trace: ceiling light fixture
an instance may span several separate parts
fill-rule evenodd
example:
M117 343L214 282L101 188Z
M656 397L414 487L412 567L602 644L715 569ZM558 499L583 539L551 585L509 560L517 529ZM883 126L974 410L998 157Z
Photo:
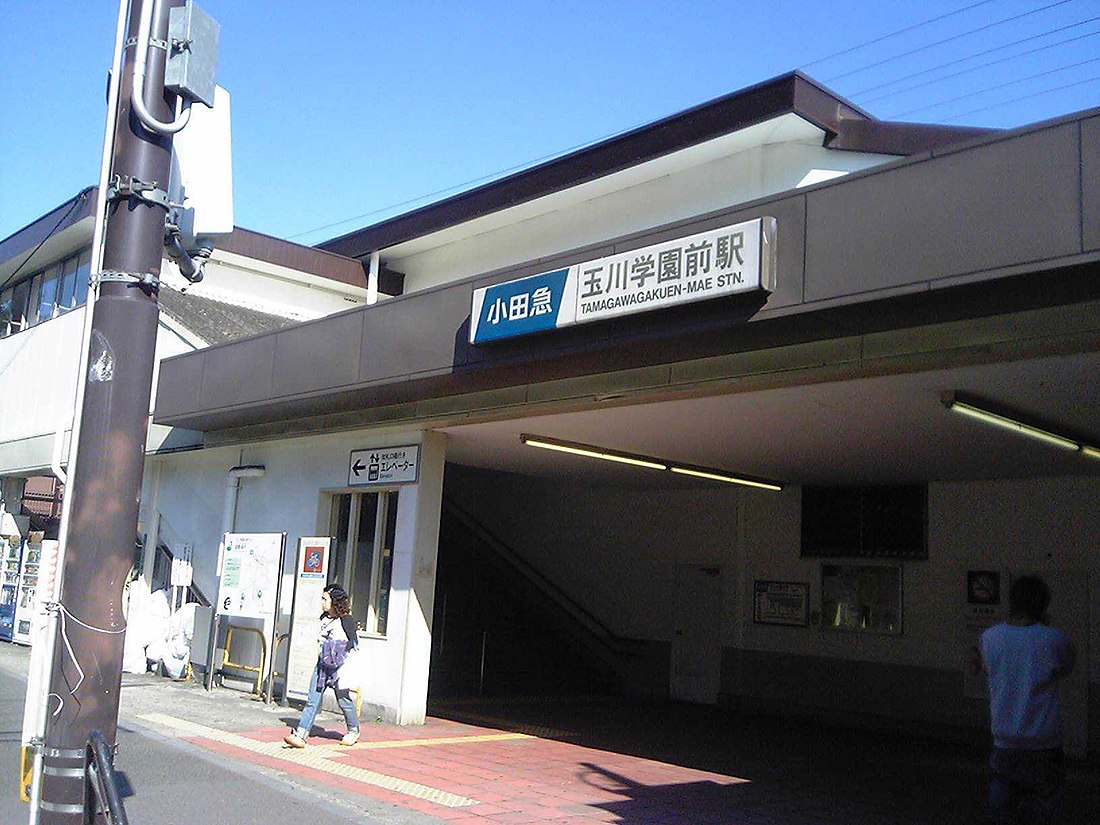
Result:
M1067 450L1085 452L1088 447L1075 440L1026 423L958 399L953 392L944 397L944 402L949 410L1006 430Z
M525 434L521 434L520 439L525 445L556 451L658 470L668 470L668 465L645 457L611 451L589 445L563 441Z
M770 482L758 481L717 472L677 466L671 466L670 470L674 473L703 478L711 480L748 486L775 491L781 491L783 486Z
M636 466L728 483L737 484L774 491L782 491L782 486L773 482L732 475L722 470L689 466L678 465L653 457L616 451L590 445L528 434L520 434L520 442L529 446Z

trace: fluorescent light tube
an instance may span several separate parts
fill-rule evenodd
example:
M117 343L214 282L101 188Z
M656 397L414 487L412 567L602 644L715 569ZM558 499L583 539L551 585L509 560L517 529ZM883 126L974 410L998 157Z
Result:
M776 484L756 481L718 473L675 466L668 468L674 473L682 474L717 481L743 485L775 491L781 491L782 487Z
M1080 445L1076 441L992 412L974 406L954 399L948 404L948 408L956 412L1006 430L1042 441L1051 445L1074 451L1078 450Z
M667 465L659 462L601 451L597 448L540 439L535 437L521 436L521 441L530 446L626 464L659 470L664 470L668 469Z
M1090 446L1082 444L1080 448L1082 454L1087 457L1095 459L1100 459L1100 448Z

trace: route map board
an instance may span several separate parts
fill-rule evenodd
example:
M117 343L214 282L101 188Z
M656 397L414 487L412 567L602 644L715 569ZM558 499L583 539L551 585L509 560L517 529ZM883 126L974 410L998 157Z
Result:
M216 609L217 614L246 618L266 619L275 616L280 576L284 533L227 533L224 538L221 556L219 587Z

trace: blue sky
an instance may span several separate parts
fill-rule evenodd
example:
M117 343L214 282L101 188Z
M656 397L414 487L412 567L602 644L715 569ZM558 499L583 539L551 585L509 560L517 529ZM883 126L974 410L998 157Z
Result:
M634 2L543 0L462 2L252 2L248 0L201 0L200 5L222 25L219 80L233 95L235 220L238 225L308 244L337 236L532 163L795 69L801 69L880 118L986 126L1013 127L1100 105L1100 0L927 0L923 3L877 2ZM105 78L112 52L117 5L113 0L4 0L0 11L0 239L10 234L96 180L102 142Z

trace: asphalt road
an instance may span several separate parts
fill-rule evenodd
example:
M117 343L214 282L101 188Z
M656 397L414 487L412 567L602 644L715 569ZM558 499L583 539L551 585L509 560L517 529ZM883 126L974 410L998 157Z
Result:
M137 718L142 713L166 712L227 731L290 723L297 715L292 709L269 708L225 689L208 694L195 686L177 685L156 677L126 675L123 681L116 766L122 780L127 816L132 824L195 825L232 822L236 825L289 825L375 822L387 825L438 825L442 820L350 792L308 784L288 773L224 758L141 723ZM15 825L28 821L28 806L18 799L19 756L28 649L0 641L0 824Z

